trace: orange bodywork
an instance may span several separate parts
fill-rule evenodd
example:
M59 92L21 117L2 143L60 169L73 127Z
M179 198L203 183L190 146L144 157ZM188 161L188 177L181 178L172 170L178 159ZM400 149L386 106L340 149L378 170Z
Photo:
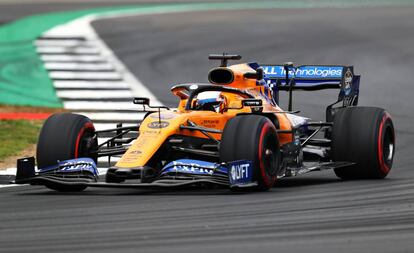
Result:
M252 113L252 108L241 106L243 98L235 94L222 92L221 95L226 102L227 107L222 112L185 110L185 105L187 101L186 94L181 91L173 91L174 94L181 98L177 108L169 111L161 111L160 115L156 112L151 114L144 119L139 128L139 136L117 163L115 167L126 168L131 168L145 166L151 158L169 137L174 135L189 136L203 138L208 138L199 131L180 129L181 124L187 126L189 120L199 126L220 130L223 130L228 120L241 113ZM263 113L274 114L277 118L281 130L291 130L293 126L281 108L272 104L262 95L265 90L263 86L257 85L257 81L253 79L248 79L244 77L244 73L255 71L246 64L240 64L227 67L234 73L234 81L227 86L247 91L257 99L262 99ZM279 133L279 143L282 145L293 141L293 137L292 133ZM210 134L219 141L221 138L221 134L215 133Z

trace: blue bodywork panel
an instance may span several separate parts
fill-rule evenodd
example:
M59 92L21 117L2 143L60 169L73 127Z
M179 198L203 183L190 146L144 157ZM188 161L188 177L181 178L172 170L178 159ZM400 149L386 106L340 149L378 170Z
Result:
M178 159L180 160L173 161L165 165L161 171L160 176L169 173L180 173L198 175L208 175L219 174L223 174L228 175L228 169L220 164L209 162L199 160L187 159Z
M66 173L85 172L89 172L96 176L98 175L98 172L97 167L93 159L87 158L76 158L78 159L74 159L62 161L55 165L44 168L40 168L38 172L41 174L43 173L52 172Z
M229 170L229 174L230 186L239 186L248 185L252 183L253 183L253 166L251 161L243 160L238 161L232 162L227 164Z
M227 184L231 187L237 186L235 187L252 186L257 182L253 182L253 166L251 161L246 160L242 160L225 163L216 163L191 159L178 159L180 160L173 161L164 166L159 173L158 176L161 180L165 176L169 178L173 177L178 182L182 179L187 182L195 180L203 180L215 183ZM59 162L57 165L39 169L36 176L55 176L61 178L61 179L54 178L54 180L65 180L66 176L81 175L89 175L90 179L96 179L95 182L97 181L98 171L95 162L89 158L78 158Z
M177 175L182 174L198 176L202 175L207 176L211 176L218 175L227 176L229 179L230 186L238 186L245 185L253 183L253 167L251 161L243 160L231 162L225 164L221 164L203 161L199 160L187 159L181 159L168 163L161 171L161 176L166 174L170 175L175 174Z

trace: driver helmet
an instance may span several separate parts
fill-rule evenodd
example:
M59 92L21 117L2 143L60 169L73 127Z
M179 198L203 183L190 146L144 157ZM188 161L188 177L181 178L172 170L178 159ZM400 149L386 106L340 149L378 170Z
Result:
M226 98L220 93L222 92L210 91L206 91L208 92L203 92L198 95L197 98L197 104L196 108L200 110L206 110L218 112L222 112L225 110L226 106Z

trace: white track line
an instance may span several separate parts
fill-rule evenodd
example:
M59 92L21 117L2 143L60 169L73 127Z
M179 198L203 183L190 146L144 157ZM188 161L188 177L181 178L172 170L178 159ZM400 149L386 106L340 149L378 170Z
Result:
M8 168L4 170L0 170L0 175L14 175L16 172L16 168Z
M66 62L62 63L58 62L46 62L44 65L46 69L51 70L75 70L86 71L91 70L89 71L109 70L113 70L114 66L108 63L80 63Z
M63 102L64 108L71 110L124 110L136 110L141 109L136 105L135 105L130 102L110 102L92 101L88 101L84 100L86 101L65 101Z
M17 168L8 168L4 170L0 170L0 175L7 175L5 176L11 175L15 175L16 173ZM107 168L98 168L99 174L106 174L106 172ZM9 186L9 187L13 186L17 186L15 185L0 185L0 188ZM98 161L103 161L103 159L98 159ZM119 159L120 158L115 158L114 160L115 162L115 159ZM37 168L34 169L37 171ZM107 159L106 160L107 162Z
M90 42L91 41L77 40L65 40L45 39L39 39L34 42L34 44L37 46L55 46L66 47L85 46L94 46L94 43Z
M122 81L101 81L97 82L93 81L81 81L75 80L77 81L69 80L55 80L54 83L55 88L76 88L80 89L87 88L93 89L94 88L128 88L130 87L126 82Z
M108 129L112 129L116 127L116 123L95 123L94 126L97 131L102 130ZM129 126L133 126L137 124L125 123L127 124L122 124L123 127Z
M108 162L108 157L99 157L98 160L99 163L103 163ZM112 156L111 158L111 162L116 162L120 160L120 157Z
M132 99L133 95L131 91L127 90L62 90L56 92L57 96L63 99L71 98L82 99L86 100L89 98L95 99L98 98L106 99L117 98L131 98L131 102L130 102L132 105ZM113 108L111 109L115 110L118 108Z
M49 61L57 62L55 61L62 62L93 62L102 61L106 61L108 60L104 57L100 55L76 55L62 54L58 54L56 55L42 55L41 58L44 62L51 62Z
M122 79L122 75L116 72L81 72L61 71L50 71L49 74L50 78L55 79L72 79L93 80L117 80Z
M114 123L120 121L132 120L136 120L138 124L138 120L142 120L145 115L145 113L139 112L90 112L84 111L86 112L77 112L80 114L84 115L93 120L105 120L112 119Z
M7 188L21 186L23 185L15 184L9 184L5 185L0 185L0 188Z
M62 54L66 53L85 54L99 54L100 50L94 47L68 47L50 46L39 46L41 47L37 47L37 52L43 54L47 53L50 54Z

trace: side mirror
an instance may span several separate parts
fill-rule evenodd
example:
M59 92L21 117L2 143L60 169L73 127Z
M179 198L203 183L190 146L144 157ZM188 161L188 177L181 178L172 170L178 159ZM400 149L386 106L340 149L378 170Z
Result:
M133 98L133 103L139 105L143 105L144 109L143 108L144 113L146 111L145 106L148 106L150 108L154 108L158 109L158 112L161 109L165 109L170 110L170 108L166 106L160 105L162 106L151 106L150 103L150 99L145 97L137 97Z
M150 99L149 98L141 97L136 97L133 99L133 103L139 105L145 105L149 106L150 102Z
M244 74L244 78L251 79L262 80L264 77L264 72L263 67L262 69L261 67L257 69L256 72L248 72Z

